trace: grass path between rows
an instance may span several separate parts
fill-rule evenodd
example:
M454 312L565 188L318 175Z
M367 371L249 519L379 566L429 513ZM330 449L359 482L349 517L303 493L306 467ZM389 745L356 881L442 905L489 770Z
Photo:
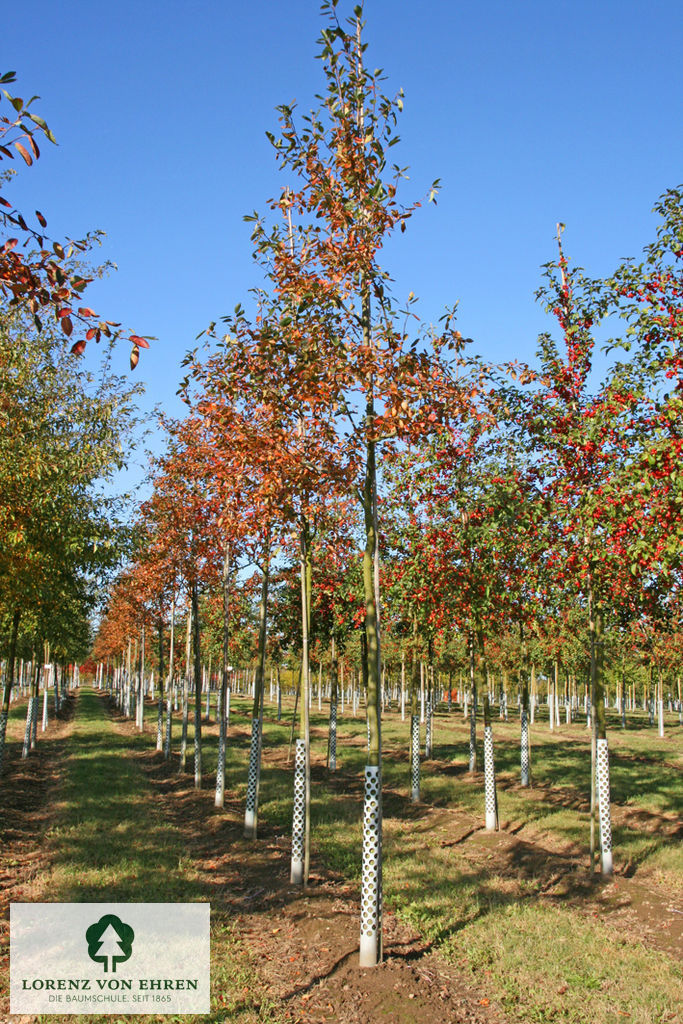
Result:
M50 798L55 800L48 813L52 823L40 840L31 875L11 898L33 902L189 902L209 900L211 892L201 868L188 854L186 838L172 819L165 814L163 802L154 791L138 757L149 748L149 735L140 736L118 725L107 716L103 697L82 688L76 698L76 712L71 721L62 724L60 739L50 742L50 756L54 762ZM222 992L216 1011L207 1016L126 1016L125 1021L177 1020L214 1021L227 1019L246 1024L259 1019L245 1002L243 993L256 983L247 961L241 962L239 940L230 924L217 915L212 922L212 989ZM14 1024L18 1021L71 1022L73 1016L11 1017L0 1014L0 1021ZM114 1022L111 1015L81 1017L88 1021ZM20 880L26 861L19 855L15 865Z
M85 689L78 695L78 707L67 749L57 822L46 839L53 869L46 881L46 898L63 902L111 901L154 902L196 901L203 898L202 888L176 829L161 814L146 777L131 751L146 749L147 738L122 734L103 714L103 699Z

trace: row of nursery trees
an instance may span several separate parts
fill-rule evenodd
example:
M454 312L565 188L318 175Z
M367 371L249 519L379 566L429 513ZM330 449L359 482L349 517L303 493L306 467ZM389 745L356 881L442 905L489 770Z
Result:
M4 755L6 730L12 692L22 661L37 666L31 682L32 697L36 699L43 665L65 666L84 659L92 645L91 619L99 598L103 577L115 570L130 549L122 501L102 492L102 485L124 462L123 444L134 417L135 388L113 372L108 360L95 372L86 371L48 327L37 337L16 310L0 305L0 361L3 373L0 388L0 626L3 662L0 671L0 770Z
M158 634L157 677L169 696L178 609L190 608L196 696L202 684L202 642L219 628L222 709L226 708L229 669L256 644L247 832L256 833L261 714L266 666L297 652L303 693L310 692L311 656L328 659L333 704L340 672L358 648L368 727L363 840L361 965L373 965L381 957L382 681L388 663L402 659L415 715L420 678L463 672L474 730L477 686L487 715L488 679L506 672L513 695L519 689L521 733L526 734L532 671L588 689L598 771L603 872L611 871L607 740L605 724L605 652L619 693L634 683L633 658L642 658L648 691L677 693L676 663L680 640L682 192L668 191L657 204L662 226L641 262L625 261L609 279L593 280L570 265L562 250L562 232L539 294L557 328L541 337L537 364L492 367L474 355L448 310L437 327L420 322L414 297L397 304L378 258L390 235L403 232L419 203L403 206L397 194L404 171L390 162L403 97L384 96L381 72L366 69L361 6L340 23L335 0L327 0L320 54L325 82L316 111L304 116L282 105L279 131L270 137L284 181L266 216L252 215L254 254L264 280L249 302L207 330L203 348L188 355L183 391L190 409L185 420L167 424L168 448L153 464L151 493L135 524L136 553L110 593L95 652L130 677L129 643ZM49 238L44 216L36 210L34 227L0 195L0 361L0 625L3 648L2 743L18 658L37 664L47 641L60 664L80 656L88 644L88 619L99 578L122 557L117 508L95 488L124 461L135 391L113 374L108 361L92 375L75 361L90 340L106 343L121 329L79 303L89 275L78 264L91 239L64 245ZM2 90L12 110L0 120L0 159L39 157L36 138L55 140L31 104ZM298 786L293 879L306 883L310 760L308 700L301 698L298 761L305 782ZM611 336L609 368L600 380L593 366L596 337ZM130 334L134 366L147 339ZM218 775L223 778L226 738L222 727ZM201 782L201 743L195 761Z
M419 322L413 295L397 305L378 257L389 236L403 231L416 207L399 204L401 168L389 163L402 99L383 95L381 73L365 67L361 7L343 24L328 1L320 54L325 80L318 110L303 116L281 105L279 132L269 136L284 180L265 217L252 215L254 255L264 274L248 311L241 305L207 330L204 346L188 355L183 390L190 411L182 422L167 423L168 448L153 464L151 497L140 508L138 556L113 590L96 649L98 658L123 659L142 622L158 631L162 687L169 629L183 600L191 610L197 733L201 725L201 633L222 625L221 698L224 709L230 669L251 631L257 644L246 833L255 836L263 695L267 656L276 664L287 651L299 652L302 694L309 693L312 644L329 659L332 701L336 700L339 656L358 643L366 698L368 749L365 784L361 910L361 965L374 965L381 955L382 677L388 650L403 658L415 710L421 662L442 672L465 666L474 731L477 686L488 717L486 680L492 672L506 672L519 686L524 751L532 661L557 680L568 674L588 685L595 740L603 873L612 872L605 707L605 643L623 694L626 667L636 650L659 690L676 692L677 653L680 649L681 461L682 436L681 273L683 222L680 190L668 191L658 203L662 226L641 262L625 261L609 279L593 280L569 264L558 225L558 249L538 294L557 328L541 337L536 365L489 366L474 355L448 311L436 327ZM306 784L295 787L292 879L306 883L307 843L298 833L310 792L308 699L301 699L298 759ZM612 335L610 369L600 379L593 366L596 334ZM224 777L225 728L221 725L218 775ZM269 626L271 596L279 591L276 621Z

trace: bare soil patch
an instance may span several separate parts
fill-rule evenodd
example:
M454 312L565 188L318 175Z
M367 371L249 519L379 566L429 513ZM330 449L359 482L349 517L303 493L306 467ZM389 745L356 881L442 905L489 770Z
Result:
M71 695L66 700L58 716L52 713L47 732L39 735L36 747L25 760L21 758L21 742L8 743L3 773L0 779L0 936L0 1011L9 1009L9 907L11 902L31 902L33 882L49 868L49 862L42 840L54 821L64 753L64 740L69 735L77 698Z

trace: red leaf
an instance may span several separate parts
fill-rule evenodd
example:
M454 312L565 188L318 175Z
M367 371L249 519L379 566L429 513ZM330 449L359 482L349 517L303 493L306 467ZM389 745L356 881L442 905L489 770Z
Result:
M31 166L33 162L33 159L29 153L23 145L19 142L15 142L14 145L17 150L21 155L27 165Z
M39 211L35 211L38 220L40 224L43 228L47 227L47 223L46 219L43 214Z
M86 338L87 340L91 340L96 334L96 329L94 328L90 328L86 333Z
M134 345L131 353L130 360L130 364L131 370L135 369L138 363L139 359L139 350L137 345Z
M88 307L79 307L78 312L81 316L86 317L92 317L97 315L93 310Z
M83 339L79 339L71 348L71 353L78 355L81 355L85 349L86 345L86 341Z
M67 336L71 335L73 329L73 325L71 320L69 316L64 316L61 320L61 326L63 331Z
M135 345L145 349L149 349L149 344L145 338L140 336L135 335L131 335L130 342Z

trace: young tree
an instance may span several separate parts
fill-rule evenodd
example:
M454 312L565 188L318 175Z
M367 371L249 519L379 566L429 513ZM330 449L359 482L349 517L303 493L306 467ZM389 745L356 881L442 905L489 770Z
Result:
M380 250L393 229L403 228L413 209L399 206L396 196L402 169L387 166L402 98L392 100L382 95L382 74L365 69L361 6L357 6L346 28L339 21L334 1L321 7L329 20L320 40L325 89L319 110L296 123L293 107L282 105L280 137L271 136L281 167L294 177L271 206L282 220L271 230L255 215L254 242L281 303L276 330L260 331L245 374L238 357L244 333L241 311L227 321L226 356L239 387L255 396L253 403L294 415L305 407L317 419L316 437L321 429L329 435L330 466L340 468L358 496L364 517L363 577L368 676L368 718L370 742L366 779L361 936L361 965L370 967L381 958L381 781L379 579L377 465L380 447L436 429L441 422L468 406L468 393L447 362L450 351L460 349L460 338L447 315L442 332L412 327L412 310L396 311L390 299L388 277L378 264Z

